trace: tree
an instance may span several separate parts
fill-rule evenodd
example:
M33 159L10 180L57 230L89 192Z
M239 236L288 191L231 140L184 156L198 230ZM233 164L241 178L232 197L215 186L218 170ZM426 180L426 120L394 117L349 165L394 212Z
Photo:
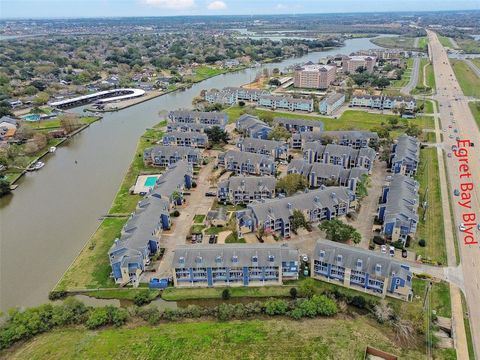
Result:
M49 98L49 95L45 92L40 92L35 96L34 101L34 103L37 105L44 105L48 102Z
M257 237L262 243L263 237L265 234L265 228L263 226L259 226L261 227L258 227L257 232Z
M292 299L296 299L298 294L298 292L296 288L294 287L292 287L289 292Z
M277 87L281 85L281 84L280 80L276 78L273 78L269 80L268 84L273 86L277 86Z
M303 227L304 228L308 227L306 219L302 211L297 209L294 209L291 221L290 220L292 230L296 233L296 230Z
M81 127L81 124L79 116L75 114L68 113L60 116L60 125L67 134L72 132L76 130Z
M278 125L273 128L273 130L269 133L268 138L268 139L273 140L288 140L292 135L285 127Z
M315 294L316 290L316 283L314 279L310 278L304 280L304 281L300 283L299 290L300 294L305 297L310 298Z
M10 193L11 193L10 184L7 180L3 179L0 179L0 197L1 197Z
M228 143L229 137L228 133L224 130L217 126L213 126L212 128L206 129L205 128L205 132L207 136L210 143L215 144L224 143Z
M297 192L297 191L306 189L308 186L307 180L301 174L297 174L293 173L294 174L289 174L278 180L276 187L277 191L284 192L288 195L291 195Z
M416 137L420 135L422 131L421 130L418 126L419 125L413 124L409 124L405 132L407 135Z
M274 115L272 112L264 112L259 115L259 119L270 125L271 125L273 121Z
M389 124L393 127L395 127L398 123L398 118L396 117L392 117L388 119Z
M319 229L326 232L327 238L333 241L340 242L345 242L350 240L357 244L361 241L361 236L355 228L351 225L345 224L341 221L337 219L325 221L319 225Z
M222 291L222 298L223 300L227 300L230 299L231 295L230 293L230 289L226 288Z

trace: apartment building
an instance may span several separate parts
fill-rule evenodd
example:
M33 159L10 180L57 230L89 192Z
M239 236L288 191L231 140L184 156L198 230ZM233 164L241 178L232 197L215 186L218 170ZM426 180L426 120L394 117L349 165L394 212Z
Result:
M333 144L322 145L320 142L310 142L305 145L303 153L303 157L307 162L312 163L318 162L320 163L340 165L346 169L349 169L355 167L359 167L367 169L369 173L371 172L376 155L376 153L374 149L367 147L359 149L355 149L349 146Z
M314 110L314 106L313 99L296 98L284 96L261 96L258 102L258 105L264 107L275 110L278 109L282 110L295 111L300 111L311 112Z
M167 124L167 132L191 132L204 133L206 128L207 129L211 128L211 126L209 125L193 123L174 123L170 122L168 123Z
M371 142L380 140L376 132L352 130L350 131L333 131L313 132L309 131L301 133L294 133L290 139L290 147L293 149L304 149L307 143L312 142L320 142L325 145L328 143L352 147L354 149L359 149L368 147Z
M252 138L242 138L238 141L237 146L241 152L248 152L260 154L270 156L276 159L286 159L288 150L288 145L285 143L280 141L268 140Z
M382 232L385 236L393 241L401 240L405 243L408 236L413 236L416 232L417 226L419 219L418 213L419 199L419 193L418 195L419 186L418 182L408 176L400 174L394 174L388 184L383 188L380 203L378 210L378 219L382 224Z
M420 154L420 145L417 139L413 137L406 135L401 135L397 140L392 146L392 149L389 162L392 173L398 174L402 174L412 176L416 173L418 167Z
M313 278L360 291L370 294L382 297L388 296L400 299L404 301L411 301L413 297L412 282L413 275L408 264L401 263L389 257L388 255L376 253L365 249L355 247L340 243L327 240L318 240L316 244L311 264L311 273Z
M270 156L259 154L229 150L229 151L219 154L217 160L217 166L234 172L238 175L242 174L257 175L275 175L276 171L276 165L274 159Z
M248 204L255 201L262 201L262 200L275 198L276 190L275 191L276 179L272 176L265 176L261 177L253 176L234 176L218 183L217 196L219 202L228 202L235 205L242 204Z
M360 68L364 68L367 72L372 73L376 64L376 57L372 56L366 56L358 55L356 56L349 56L343 57L342 62L342 67L344 72L354 73Z
M162 230L169 229L171 225L170 212L171 207L183 203L183 190L191 188L193 172L191 165L184 161L180 161L172 167L166 170L158 180L154 188L138 203L135 211L130 217L122 229L120 237L115 240L108 253L113 276L115 283L124 285L130 283L136 286L142 273L150 262L150 257L156 254L159 250L159 240Z
M339 93L332 93L334 94L330 94L323 99L319 104L319 112L324 115L331 115L343 105L345 101L345 94Z
M273 124L279 126L285 127L289 131L293 133L314 132L319 132L324 130L324 126L323 122L315 120L301 119L288 118L278 117L273 118Z
M301 88L327 89L332 82L336 80L336 66L315 64L310 63L304 65L300 67L295 68L294 73L294 87Z
M416 101L414 98L397 96L398 97L371 95L354 95L351 99L349 106L352 107L359 107L377 109L383 109L390 110L396 108L398 109L403 108L408 111L413 112L416 108Z
M163 137L161 141L163 145L167 146L171 145L176 146L181 146L199 148L205 148L208 144L208 137L205 133L193 132L186 132L172 131L166 133Z
M174 286L181 287L267 286L280 285L286 280L298 279L299 255L297 250L287 244L236 244L204 245L197 244L176 246L172 263L172 269Z
M300 210L304 215L307 221L312 223L316 223L322 220L328 220L346 215L354 210L355 206L355 193L344 187L328 187L328 188L313 190L308 192L293 196L268 200L261 203L249 204L245 210L237 211L237 231L239 237L251 232L255 232L258 228L263 227L267 233L275 233L286 238L290 237L292 229L291 222L294 210Z
M168 117L170 121L175 123L179 123L194 124L192 123L214 126L218 126L222 128L228 123L228 116L226 113L218 112L206 112L196 111L178 110L176 111L169 111Z
M355 167L350 169L346 169L342 166L338 165L319 163L315 163L311 164L302 159L295 159L290 162L287 171L288 174L300 174L306 178L310 187L313 188L317 188L323 186L344 186L355 193L358 182L361 181L363 175L368 175L368 171L364 168Z
M161 145L150 148L144 149L144 163L148 166L154 166L167 167L172 165L182 160L184 160L191 164L196 165L201 165L201 158L200 151L194 148L183 146L167 146Z
M272 130L272 128L255 116L247 114L242 114L236 121L236 130L240 133L244 134L245 137L260 139L267 139L269 134Z
M271 93L265 90L254 89L250 89L238 87L227 87L221 90L214 89L210 90L205 93L205 100L210 103L218 103L226 105L234 105L240 101L251 102L258 102L261 96L267 96Z

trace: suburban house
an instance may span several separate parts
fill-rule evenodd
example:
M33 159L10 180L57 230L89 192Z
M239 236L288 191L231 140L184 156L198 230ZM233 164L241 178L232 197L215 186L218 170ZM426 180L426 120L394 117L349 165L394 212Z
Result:
M330 84L336 79L336 66L309 63L302 66L295 68L294 73L294 87L302 88L327 89Z
M420 145L417 139L413 137L406 135L401 135L397 140L392 146L392 151L390 157L390 165L392 173L398 174L402 174L412 176L416 173L419 162L420 150Z
M382 232L385 236L393 241L401 240L405 243L408 236L414 235L416 231L419 218L417 211L419 204L419 193L418 195L419 186L418 182L408 176L400 174L394 174L391 179L388 185L383 187L380 203L378 210L378 219L382 224Z
M324 115L331 115L338 109L342 106L345 101L345 94L339 93L334 93L325 97L319 104L319 112Z
M290 162L287 173L291 174L295 173L303 176L307 179L308 183L311 188L317 188L323 186L328 186L332 185L339 186L345 186L350 190L355 192L358 183L361 179L363 175L368 175L368 171L364 168L354 167L355 168L346 169L342 166L338 165L319 163L315 163L311 164L302 159L295 159Z
M228 116L226 113L216 112L204 112L196 111L179 110L175 111L169 111L168 117L171 122L178 123L193 123L202 124L206 125L223 127L227 124L228 120Z
M269 156L259 154L229 150L218 155L217 163L219 167L225 168L226 170L235 172L237 174L266 175L275 175L276 171L276 165L273 158Z
M175 287L200 287L281 285L284 280L298 279L299 263L299 255L297 250L287 244L237 244L203 245L180 245L175 248L172 264L173 282Z
M241 237L246 233L255 232L258 228L263 227L267 233L274 233L287 238L291 235L291 222L294 210L300 210L304 215L306 220L312 223L316 223L322 220L327 220L346 215L354 210L355 205L355 193L344 187L330 187L311 191L288 197L267 200L261 203L249 204L245 210L237 211L237 228L238 236Z
M275 110L280 109L291 111L299 111L312 112L314 109L314 104L313 99L300 98L296 98L284 96L273 96L269 95L260 97L258 104L259 106L264 107Z
M374 71L374 67L376 63L376 57L372 56L367 56L358 55L354 56L345 56L342 60L342 64L343 72L355 73L359 68L364 68L367 72L371 73Z
M241 116L236 120L236 130L241 133L247 137L261 139L267 139L269 134L273 129L264 122L257 117L249 114L245 114Z
M205 133L193 132L187 132L173 131L171 132L167 132L163 137L161 141L163 145L168 146L170 145L181 146L200 148L205 148L208 144L208 137Z
M324 127L323 122L315 120L299 119L276 117L273 120L273 124L276 125L285 127L289 131L293 133L312 132L323 131Z
M228 202L235 205L240 204L247 204L256 201L260 201L266 199L271 199L275 197L276 179L272 176L265 176L261 177L253 176L233 176L226 180L222 181L218 184L217 196L219 202Z
M113 277L115 283L124 285L130 283L137 286L141 274L150 262L150 257L156 254L159 250L159 242L160 232L171 227L170 210L172 204L179 204L183 202L182 197L183 189L190 189L192 182L192 166L185 161L181 161L166 171L158 180L154 188L138 203L135 211L122 228L120 238L115 240L108 253Z
M288 150L288 145L285 143L280 141L268 140L252 138L242 138L237 142L237 147L243 152L248 152L271 156L275 159L286 158Z
M14 136L17 130L18 124L17 120L13 118L6 116L4 116L0 118L0 140L6 140Z
M320 142L310 142L305 145L302 157L310 163L320 162L320 163L340 165L347 169L355 167L359 167L367 169L369 173L371 172L376 155L376 153L374 149L368 147L359 149L355 149L349 146L333 144L322 145Z
M416 107L416 100L411 97L403 97L399 96L393 97L389 96L369 95L353 95L350 101L349 107L359 107L379 109L385 109L390 110L395 108L399 109L403 107L406 111L414 111Z
M170 146L160 145L155 147L144 149L144 163L147 165L167 167L178 162L179 161L184 160L191 164L196 165L200 165L201 161L200 151L194 148L182 146Z
M316 244L311 264L311 273L313 278L378 296L383 297L388 296L398 298L405 301L411 301L413 297L412 282L413 275L408 264L398 262L387 255L337 242L326 240L318 240Z

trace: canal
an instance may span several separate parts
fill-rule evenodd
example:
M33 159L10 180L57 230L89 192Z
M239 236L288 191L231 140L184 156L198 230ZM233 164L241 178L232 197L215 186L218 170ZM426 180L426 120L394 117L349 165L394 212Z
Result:
M299 63L310 61L317 62L320 58L341 53L348 54L362 49L379 48L365 38L347 40L343 47L323 52L311 53L299 58L291 58L278 63L267 64L260 68L254 68L215 77L195 85L186 91L171 93L120 111L106 114L102 120L95 123L72 139L45 160L46 166L39 172L29 173L22 178L14 195L0 199L0 312L15 306L34 306L46 301L48 294L100 223L99 218L108 212L112 201L130 163L139 137L144 133L145 129L159 122L159 112L191 107L191 101L203 89L239 86L253 80L258 71L265 67L271 69L276 67L283 68Z

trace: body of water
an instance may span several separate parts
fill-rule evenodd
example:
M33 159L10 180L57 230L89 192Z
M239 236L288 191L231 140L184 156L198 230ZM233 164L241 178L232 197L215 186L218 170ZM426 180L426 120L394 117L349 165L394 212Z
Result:
M0 311L16 306L34 306L46 301L48 294L99 225L101 216L107 213L131 161L139 138L145 130L160 121L159 112L191 107L191 101L203 89L239 86L252 81L261 67L218 76L195 85L187 90L168 94L117 112L106 113L102 120L93 124L45 159L46 165L41 171L30 173L23 177L14 195L0 199ZM348 54L359 50L377 47L365 38L347 40L343 47L323 52L311 53L299 58L291 58L279 63L273 63L262 66L270 69L287 67L297 63L311 61L316 62L321 58L339 53Z

